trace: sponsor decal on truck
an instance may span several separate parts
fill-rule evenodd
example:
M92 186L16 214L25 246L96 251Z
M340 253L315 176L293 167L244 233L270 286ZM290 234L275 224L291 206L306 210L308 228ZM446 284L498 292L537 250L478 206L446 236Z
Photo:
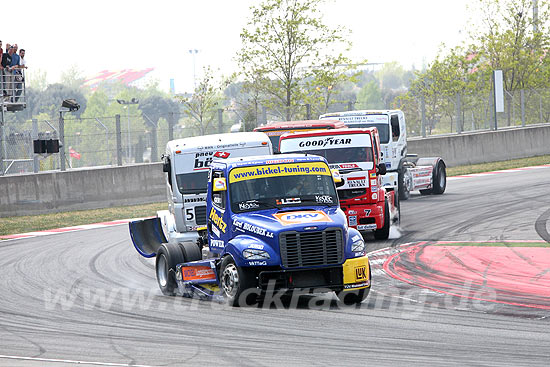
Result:
M230 183L233 183L246 180L279 176L300 175L331 175L331 173L327 167L327 165L322 162L307 162L305 163L297 163L263 166L259 167L257 166L241 167L235 168L230 172L229 179Z
M328 215L322 211L297 211L299 212L281 213L276 213L272 215L282 224L285 225L290 225L303 223L316 222L333 222Z

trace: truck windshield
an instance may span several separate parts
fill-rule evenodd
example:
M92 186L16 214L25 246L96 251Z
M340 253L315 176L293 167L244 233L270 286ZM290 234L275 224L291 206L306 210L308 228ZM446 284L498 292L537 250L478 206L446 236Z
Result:
M378 130L380 139L380 143L385 144L389 142L390 137L389 128L389 124L385 123L366 122L362 123L350 123L346 122L346 125L351 128L363 128L376 127Z
M312 205L323 205L334 206L338 205L338 199L330 170L324 162L307 162L298 165L305 171L292 173L290 169L294 169L297 164L287 164L236 168L231 171L229 178L229 184L231 207L233 212L237 213L262 209ZM322 168L323 172L317 172L316 169ZM289 166L289 170L285 171L285 166Z
M307 150L308 154L323 156L330 164L343 163L368 162L373 162L372 149L365 147L350 147L346 148L322 149L311 150ZM304 153L304 151L297 151L295 152L288 152L291 153Z
M178 174L176 175L177 185L179 190L181 194L191 194L206 193L207 189L208 171L201 171L192 173Z

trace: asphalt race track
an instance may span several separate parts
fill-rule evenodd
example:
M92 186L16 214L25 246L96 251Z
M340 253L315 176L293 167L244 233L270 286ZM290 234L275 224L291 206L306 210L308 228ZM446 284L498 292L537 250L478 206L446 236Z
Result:
M358 308L342 308L328 295L319 297L303 296L298 301L284 300L281 307L232 308L215 303L161 295L156 283L152 263L140 257L132 246L126 225L0 242L0 366L65 366L79 362L94 365L123 366L231 365L250 366L277 365L370 365L374 366L417 365L451 365L550 366L550 309L520 306L451 295L396 279L385 272L383 265L389 257L402 251L411 244L441 241L509 242L550 240L550 167L538 169L456 179L448 182L447 192L441 196L422 196L414 194L410 200L402 203L401 237L385 242L369 242L371 251L392 247L373 253L373 288L367 300ZM545 300L543 287L539 303L550 305L550 293Z

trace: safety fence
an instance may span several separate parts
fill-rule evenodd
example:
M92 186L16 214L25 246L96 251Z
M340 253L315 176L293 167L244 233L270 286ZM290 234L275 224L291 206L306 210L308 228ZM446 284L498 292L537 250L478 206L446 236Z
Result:
M213 111L209 123L201 127L188 116L178 112L152 116L144 114L89 117L77 117L71 113L60 113L59 117L48 120L31 120L24 122L6 121L3 116L9 105L2 100L2 119L0 123L0 175L101 166L114 166L159 161L167 142L172 139L233 131L250 131L260 124L271 121L282 121L281 111L260 107L248 124L243 121L246 116L243 112L228 109ZM428 98L395 99L398 103L388 103L386 109L403 108L407 121L408 137L438 135L491 130L550 122L550 89L505 91L504 112L496 113L496 126L492 94L488 92L473 95L439 96ZM58 154L34 154L33 143L37 139L59 139L61 146ZM346 101L332 104L327 112L364 109L370 109L371 105L354 101ZM293 119L316 119L322 111L307 105L296 107Z
M19 111L23 109L26 102L25 73L24 69L15 68L11 70L0 69L0 95L2 99L0 103L5 111Z
M75 169L88 167L124 165L159 161L168 141L179 138L195 136L229 131L228 122L215 121L202 129L182 118L180 113L168 113L160 116L134 115L120 115L101 117L88 117L78 118L67 113L56 119L42 120L34 119L23 123L12 121L0 125L0 174L19 174L61 169ZM58 139L60 144L59 153L34 154L33 141L37 139L50 140Z
M496 130L511 127L517 127L550 122L550 89L523 89L512 91L504 91L504 112L495 112L493 93L489 92L471 94L457 94L453 96L443 96L419 97L399 103L394 107L403 109L406 115L408 132L409 136L424 136L490 130Z

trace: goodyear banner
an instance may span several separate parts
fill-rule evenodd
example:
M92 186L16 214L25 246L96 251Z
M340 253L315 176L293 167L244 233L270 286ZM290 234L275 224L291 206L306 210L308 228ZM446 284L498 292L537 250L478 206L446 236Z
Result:
M324 175L331 176L331 173L327 165L323 162L305 162L301 163L276 164L261 166L241 167L233 169L230 173L229 178L230 183L253 179L282 176L303 175Z

